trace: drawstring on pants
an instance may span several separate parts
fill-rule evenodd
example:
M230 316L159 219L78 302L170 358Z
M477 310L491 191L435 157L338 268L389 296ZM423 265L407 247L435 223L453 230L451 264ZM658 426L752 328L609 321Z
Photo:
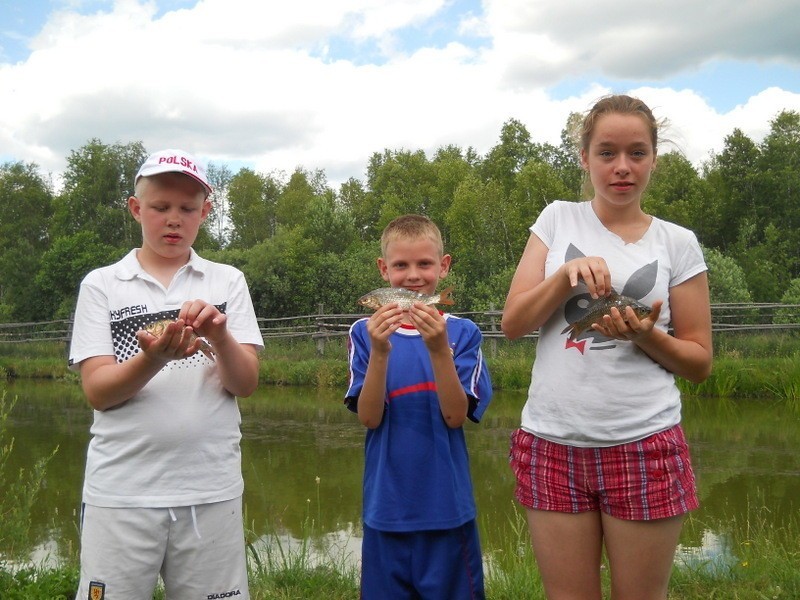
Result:
M196 508L193 504L190 508L192 519L193 527L198 539L203 539L199 531L196 514ZM177 517L175 513L172 508L168 508L168 510L170 517L173 522L177 522Z

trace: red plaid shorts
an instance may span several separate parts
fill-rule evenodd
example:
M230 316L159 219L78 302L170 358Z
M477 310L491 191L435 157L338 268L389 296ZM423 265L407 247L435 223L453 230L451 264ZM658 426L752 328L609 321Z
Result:
M682 428L678 425L635 442L609 447L587 448L564 445L545 440L519 428L511 434L510 465L517 480L515 497L526 508L571 513L601 510L614 517L627 520L650 520L676 516L696 509L699 505L688 449Z

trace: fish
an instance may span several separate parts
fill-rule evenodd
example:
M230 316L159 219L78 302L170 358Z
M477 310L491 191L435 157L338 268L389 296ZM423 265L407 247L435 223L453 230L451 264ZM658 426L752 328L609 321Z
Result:
M641 319L652 313L652 308L643 304L635 299L612 292L610 295L595 300L588 307L583 317L567 326L561 333L565 333L570 332L569 339L573 340L584 331L589 330L594 323L600 323L605 315L611 315L611 307L616 307L620 312L624 319L626 307L630 306L634 311L638 319Z
M162 334L163 335L169 325L176 322L178 320L164 319L147 324L143 329L158 339ZM199 348L202 353L212 361L215 361L215 354L213 349L209 343L192 332L190 340L190 344L194 344L195 340L200 339L201 343Z
M420 302L426 305L444 304L445 305L454 305L455 303L451 296L453 288L449 287L439 293L435 293L430 295L404 288L395 288L385 287L373 290L362 296L358 299L358 304L373 310L376 310L382 306L396 302L404 310L409 310L415 302Z

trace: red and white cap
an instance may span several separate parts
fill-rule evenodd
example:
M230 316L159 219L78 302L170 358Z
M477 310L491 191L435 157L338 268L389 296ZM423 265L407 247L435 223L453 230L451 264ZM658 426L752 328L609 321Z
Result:
M134 180L134 186L140 177L146 177L169 172L175 172L182 173L195 179L204 187L207 196L211 194L213 190L208 182L205 164L183 150L175 149L166 149L151 154L141 166Z

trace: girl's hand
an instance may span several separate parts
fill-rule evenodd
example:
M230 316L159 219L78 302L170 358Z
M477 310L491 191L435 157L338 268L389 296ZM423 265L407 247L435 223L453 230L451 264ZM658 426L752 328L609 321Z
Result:
M595 299L607 296L611 291L611 278L610 271L605 261L602 257L594 256L582 257L571 260L565 263L562 268L570 282L571 287L576 287L580 279L585 283L591 296Z
M653 329L659 317L663 301L658 299L653 304L651 313L640 320L633 309L629 306L625 308L624 314L615 307L611 308L611 315L604 316L601 323L593 324L592 328L607 337L617 339L634 341L645 338Z

